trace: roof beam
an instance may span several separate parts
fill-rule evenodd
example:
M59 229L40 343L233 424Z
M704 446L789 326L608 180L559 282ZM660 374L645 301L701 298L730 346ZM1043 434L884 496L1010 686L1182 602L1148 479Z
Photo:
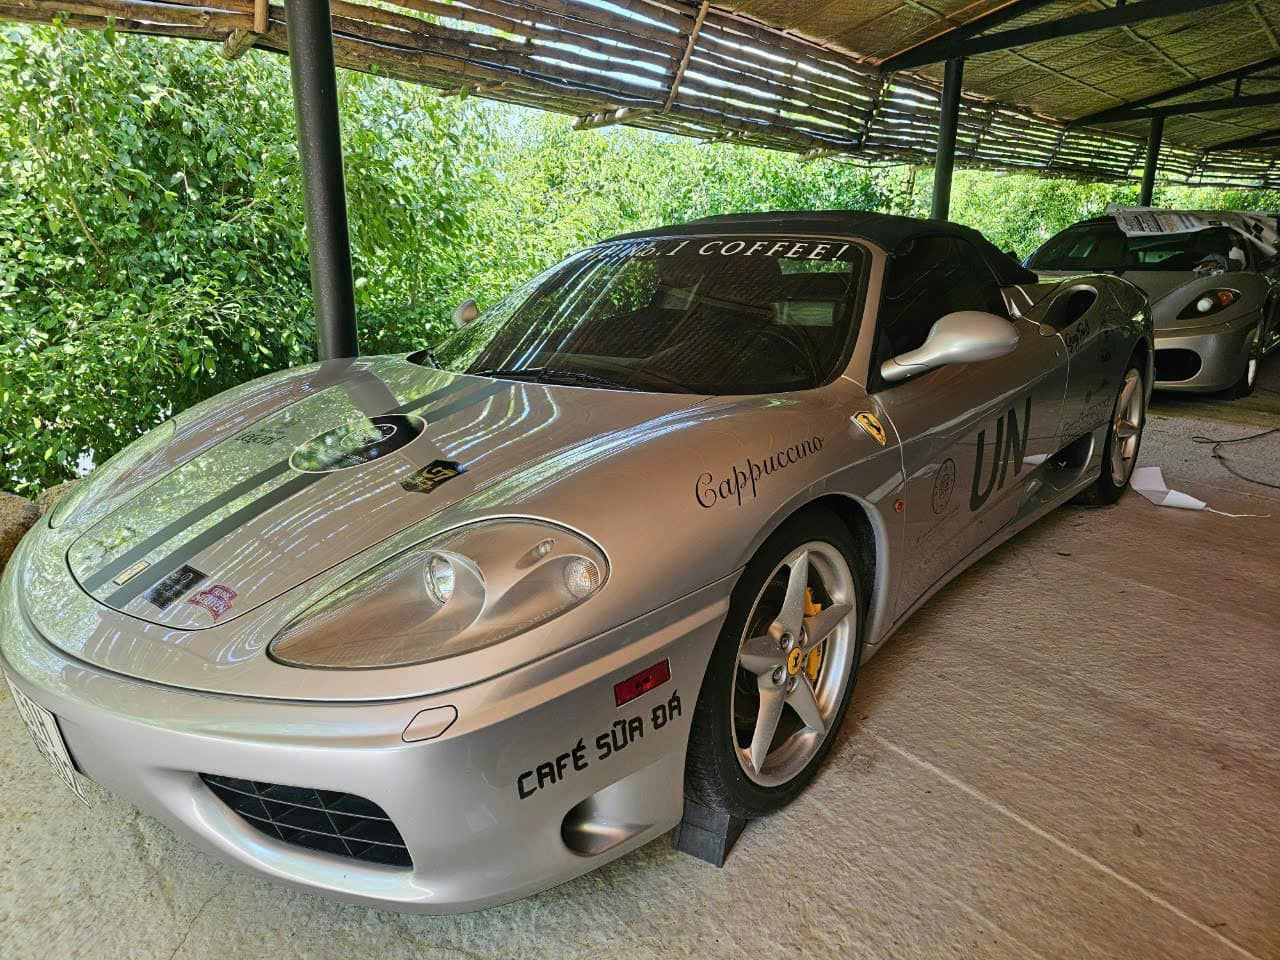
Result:
M1124 112L1134 109L1147 106L1229 82L1235 81L1237 85L1236 95L1239 94L1239 82L1255 74L1280 65L1279 55L1235 69L1186 83L1069 121L1068 126L1076 126L1112 122L1117 119L1125 119ZM1118 112L1121 116L1113 117Z
M625 123L636 120L653 112L648 109L626 106L614 110L604 111L577 117L572 122L572 130L587 130Z
M1280 128L1278 128L1236 138L1208 146L1207 151L1214 152L1265 146L1280 146Z
M709 0L703 0L690 31L682 57L674 74L661 112L665 114L669 112L673 106L696 43L705 20L709 7Z
M1105 9L983 35L956 36L957 31L950 31L886 59L879 67L884 72L921 67L954 58L962 58L1089 32L1120 27L1153 19L1174 16L1236 0L1136 0ZM965 25L957 30L973 26L980 31L994 25L989 17L1005 13L1005 21L1043 4L1035 0L1020 0ZM1018 8L1012 13L1006 13L1011 8Z
M1157 115L1166 116L1207 113L1219 111L1280 104L1280 90L1263 94L1241 95L1181 103L1116 109L1108 112L1106 122L1132 121L1149 119Z
M897 62L903 58L936 45L960 42L1047 4L1052 0L1011 0L1002 6L928 38L920 43L891 55L882 62L880 68L883 73L898 69Z

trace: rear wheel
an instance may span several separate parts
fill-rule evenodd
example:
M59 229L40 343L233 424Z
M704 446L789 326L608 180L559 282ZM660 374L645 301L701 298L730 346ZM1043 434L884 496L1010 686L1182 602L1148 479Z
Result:
M832 745L849 704L861 653L864 594L855 562L856 548L845 526L833 513L817 511L794 518L772 535L742 573L702 685L691 729L685 783L688 798L739 817L759 817L786 805L810 781Z
M1093 505L1104 505L1116 503L1128 485L1139 453L1146 412L1146 392L1142 373L1133 361L1123 377L1103 447L1101 473L1096 482L1076 497L1076 502Z

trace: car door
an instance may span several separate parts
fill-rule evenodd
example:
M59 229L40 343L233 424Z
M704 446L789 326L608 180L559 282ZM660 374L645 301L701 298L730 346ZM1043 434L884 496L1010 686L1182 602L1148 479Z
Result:
M900 439L905 481L903 560L895 613L901 614L922 594L1012 521L1029 491L1037 467L1056 451L1060 414L1066 379L1066 354L1059 336L1043 336L1037 323L1011 318L999 287L981 255L964 240L945 236L919 239L888 261L870 381L876 402L892 422ZM921 346L934 322L946 314L964 309L997 313L1014 323L1020 335L1016 348L1006 356L981 362L949 364L894 384L879 380L878 369L885 360Z

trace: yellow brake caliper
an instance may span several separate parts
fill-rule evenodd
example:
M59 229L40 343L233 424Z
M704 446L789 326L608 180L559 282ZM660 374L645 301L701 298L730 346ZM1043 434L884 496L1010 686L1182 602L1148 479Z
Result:
M811 682L816 682L821 666L825 642L813 648L809 653L805 667L806 674ZM812 588L807 587L805 591L805 601L804 616L809 617L815 616L822 611L821 605L815 602L812 595Z

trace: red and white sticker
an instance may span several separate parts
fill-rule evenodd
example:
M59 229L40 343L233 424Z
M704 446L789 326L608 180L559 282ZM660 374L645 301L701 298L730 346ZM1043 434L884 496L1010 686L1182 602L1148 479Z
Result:
M224 585L215 584L189 597L187 602L201 607L210 613L215 621L231 609L232 603L237 597L236 591Z

